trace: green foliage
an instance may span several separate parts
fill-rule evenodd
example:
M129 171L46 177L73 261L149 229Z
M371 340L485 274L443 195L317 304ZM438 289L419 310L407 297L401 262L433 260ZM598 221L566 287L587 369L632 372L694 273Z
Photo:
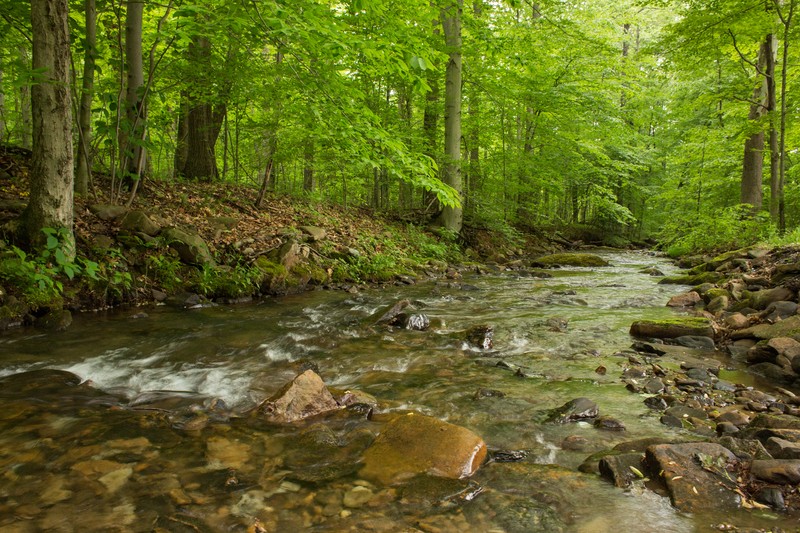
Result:
M745 247L756 243L768 236L771 232L768 216L762 213L753 215L751 206L740 205L698 216L689 220L673 220L666 224L661 232L659 246L667 251L668 255L675 257L691 254L718 252Z
M118 249L110 249L105 251L102 260L98 263L79 258L78 261L82 263L85 275L83 280L91 294L105 305L120 303L133 288L133 278L128 269L127 261Z
M256 267L248 267L240 265L232 267L213 267L207 265L193 272L191 284L192 289L203 296L210 298L220 297L235 298L252 295L258 290L263 273Z
M58 274L55 269L44 261L41 256L30 256L15 246L11 246L0 255L0 281L8 282L20 291L22 296L33 310L41 308L60 307L63 290L63 283L57 279Z
M169 293L176 291L183 287L183 276L184 266L178 258L170 255L159 255L149 255L146 259L145 263L146 267L145 274L149 277L157 282L163 290Z

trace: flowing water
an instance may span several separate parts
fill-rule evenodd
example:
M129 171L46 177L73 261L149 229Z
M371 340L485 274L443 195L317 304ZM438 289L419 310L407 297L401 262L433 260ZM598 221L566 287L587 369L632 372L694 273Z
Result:
M797 521L769 513L687 515L672 509L668 499L637 484L626 491L576 469L588 455L625 441L648 437L691 438L688 433L663 426L638 394L627 392L619 377L629 360L616 353L632 344L627 330L633 320L672 316L664 302L686 288L662 285L640 270L653 265L669 273L674 268L665 261L643 253L600 252L613 266L606 268L563 268L546 280L509 273L464 278L462 286L431 282L359 293L319 291L253 305L182 310L157 307L134 319L133 312L79 316L69 330L55 335L24 331L0 337L0 377L5 376L0 413L0 531L405 531L479 531L674 532L707 531L722 523L756 528L797 527ZM391 412L417 411L466 427L483 437L491 450L525 450L522 462L488 462L469 480L444 480L422 476L402 486L383 487L358 478L358 464L364 450ZM378 399L379 407L371 418L353 410L290 426L271 425L241 414L308 367L314 366L331 389L364 391ZM624 422L626 432L603 431L585 423L555 424L544 422L549 411L576 397L590 397L605 414ZM397 330L375 325L375 319L399 299L408 299L433 321L426 332ZM473 349L464 342L465 329L484 323L495 327L494 350ZM8 376L40 368L65 370L88 382L76 387L67 374L42 373L18 382ZM726 379L742 382L753 378L731 371ZM504 396L475 395L481 388L503 392ZM567 437L581 444L579 451L562 444Z

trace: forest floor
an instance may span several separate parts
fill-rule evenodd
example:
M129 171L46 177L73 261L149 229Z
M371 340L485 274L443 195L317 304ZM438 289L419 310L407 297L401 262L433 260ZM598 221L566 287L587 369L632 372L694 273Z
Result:
M258 191L254 187L234 184L147 180L127 208L128 192L113 200L108 177L99 175L88 197L75 197L74 224L77 249L76 261L66 267L54 261L54 250L24 254L12 244L14 224L27 203L30 151L12 147L0 147L0 268L0 319L8 326L29 322L55 309L82 310L146 303L179 294L183 303L211 300L230 302L315 288L357 290L358 285L408 283L423 277L458 277L458 269L489 263L506 264L557 250L571 244L557 233L524 234L508 227L492 230L467 226L458 238L427 224L411 223L431 218L423 212L395 213L327 203L307 198L267 194L259 209L254 206ZM174 237L165 238L167 227L200 237L210 253L181 250ZM131 211L147 219L132 225Z

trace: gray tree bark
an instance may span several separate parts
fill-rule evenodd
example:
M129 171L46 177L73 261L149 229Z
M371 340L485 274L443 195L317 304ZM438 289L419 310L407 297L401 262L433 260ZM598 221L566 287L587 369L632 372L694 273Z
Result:
M33 71L39 73L31 90L32 104L33 155L31 166L29 203L22 216L22 236L32 246L40 246L44 240L43 228L64 229L64 252L70 258L74 257L73 208L73 156L71 103L69 90L70 54L67 0L31 0L31 16L33 40Z
M146 150L144 146L145 133L146 111L145 103L143 99L144 85L142 34L144 0L128 0L125 28L126 34L125 47L127 70L126 103L126 112L128 127L124 138L122 153L126 181L131 188L135 182L142 178L146 165Z
M21 123L20 140L20 146L26 149L31 149L32 141L32 116L31 105L31 90L30 86L26 84L22 84L19 89ZM23 46L19 46L19 55L21 64L28 64L30 60L28 50Z
M461 151L461 115L462 93L461 80L462 76L461 35L461 19L463 0L452 0L442 11L442 26L449 58L446 69L445 80L445 115L444 164L443 181L452 187L462 196ZM456 233L461 231L463 223L463 210L460 206L444 206L439 217L439 223L445 228Z
M761 211L763 202L762 184L763 178L763 156L765 140L765 135L763 127L759 126L757 131L753 133L746 139L744 147L740 203L752 205L755 212ZM753 92L748 119L753 122L758 122L767 110L768 85L766 77L761 75L765 70L772 36L770 34L761 45L758 56L758 62L759 82Z
M85 0L84 4L85 14L85 46L81 95L78 120L78 160L75 179L75 193L79 195L87 195L92 165L92 159L90 151L90 146L92 134L91 127L91 113L94 85L94 79L96 56L96 7L95 0Z

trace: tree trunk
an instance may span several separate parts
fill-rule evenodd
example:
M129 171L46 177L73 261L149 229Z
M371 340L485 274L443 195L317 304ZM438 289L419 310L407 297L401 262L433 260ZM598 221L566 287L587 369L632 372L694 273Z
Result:
M174 159L173 177L178 178L184 175L185 169L189 154L188 147L189 124L188 119L189 112L188 95L185 91L181 91L180 96L179 107L177 119L177 126Z
M123 145L122 154L123 160L124 182L126 186L132 189L135 183L142 179L146 166L146 150L144 146L145 135L146 107L143 99L144 85L142 36L144 0L127 0L127 7L125 28L126 34L125 48L127 69L126 102L126 109L127 127L123 137Z
M461 196L462 192L461 157L461 80L462 68L461 45L461 17L463 0L452 0L442 11L442 26L449 58L446 69L445 82L445 109L444 166L443 181L454 189ZM439 217L439 223L445 228L456 233L460 232L463 222L463 211L461 205L456 206L444 206Z
M63 250L68 258L74 258L73 211L73 172L72 111L69 87L70 53L67 0L31 0L31 16L33 40L33 71L40 73L31 90L32 102L33 153L31 165L29 202L22 218L22 235L31 246L41 245L43 241L43 227L67 231L63 236Z
M314 144L311 139L307 139L303 146L303 160L304 164L303 169L303 191L306 193L312 193L316 188L316 179L314 169Z
M761 211L762 203L763 153L764 149L765 134L762 126L758 125L759 129L748 137L745 142L743 158L743 167L741 183L741 203L753 205L753 212ZM748 119L753 122L758 122L766 111L768 82L759 75L759 83L754 89ZM768 35L761 47L758 56L758 71L763 72L766 66L772 36Z
M181 173L185 178L203 181L212 181L218 179L219 173L216 159L215 146L221 130L226 108L224 104L213 105L209 94L201 88L204 82L198 78L189 96L187 120L187 134L186 141L187 159ZM202 73L210 70L211 50L211 41L205 37L195 36L189 45L188 49L189 63L195 73Z
M31 149L32 125L31 94L31 87L26 82L19 87L21 125L20 136L20 144L22 148ZM28 51L24 46L19 46L20 63L24 65L30 62Z
M407 131L411 131L412 123L412 104L411 93L408 87L404 87L398 91L398 109L399 117L406 127ZM401 211L406 211L412 208L413 202L413 188L412 184L404 180L399 180L398 199L399 207Z
M426 95L423 119L423 126L424 150L426 155L437 162L438 147L437 146L439 113L440 87L438 76L433 69L429 69L427 77L428 84L431 90ZM425 213L439 213L440 207L437 196L430 191L426 190L423 195ZM440 33L438 25L438 21L434 21L433 33L437 37Z
M5 118L6 114L5 105L5 93L0 89L0 143L5 142L6 138L6 127ZM0 88L2 87L3 79L3 72L2 57L0 57Z
M787 102L787 84L788 56L790 40L790 32L792 20L796 9L796 0L789 0L788 5L788 12L784 13L782 9L782 5L776 0L776 7L780 16L783 27L783 50L781 62L781 97L780 120L779 161L778 194L778 228L782 235L786 230L784 189L785 181L786 159L786 144L785 140L786 134Z
M779 182L780 174L779 170L780 162L779 143L775 112L777 108L777 98L776 93L775 70L777 58L777 37L773 34L766 39L769 47L766 57L766 65L765 78L767 85L767 111L769 115L769 138L770 160L770 203L769 207L771 219L777 224L779 213Z
M85 47L81 96L78 120L78 161L75 180L75 193L79 195L87 195L92 165L92 159L90 151L90 146L92 134L91 129L91 113L93 94L96 53L96 9L95 0L85 0L84 4L85 16Z

